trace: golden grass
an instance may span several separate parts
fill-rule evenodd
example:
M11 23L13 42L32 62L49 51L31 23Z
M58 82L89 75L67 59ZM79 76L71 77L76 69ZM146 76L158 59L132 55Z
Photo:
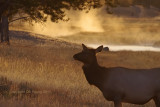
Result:
M25 97L22 99L18 99L15 97L7 99L2 99L1 97L0 104L3 107L63 107L101 107L105 106L109 107L113 107L113 103L105 100L101 92L95 87L88 84L81 68L82 64L78 61L74 61L72 57L77 52L81 51L81 46L74 44L67 43L62 41L54 40L39 40L35 43L27 44L30 40L22 39L24 40L15 39L11 39L11 46L0 45L0 76L7 77L8 81L9 80L14 82L12 83L19 84L23 82L29 82L34 89L45 90L49 93L43 94L38 94L38 96L34 98L30 97ZM102 65L107 67L116 66L122 66L132 68L145 68L160 67L160 56L158 52L139 52L123 51L118 52L103 52L98 55L98 62ZM155 107L153 100L147 104L143 106L138 106L130 104L124 104L124 107Z

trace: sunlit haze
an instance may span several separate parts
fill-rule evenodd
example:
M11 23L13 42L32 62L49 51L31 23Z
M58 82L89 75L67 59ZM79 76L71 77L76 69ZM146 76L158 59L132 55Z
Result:
M99 9L90 9L92 10L87 13L86 11L77 11L71 10L66 12L66 17L68 17L71 19L67 22L59 21L59 23L57 23L51 22L49 18L48 18L47 22L42 24L40 23L33 23L33 26L26 23L20 22L21 26L20 27L19 22L12 23L12 25L11 29L18 30L23 30L40 34L46 35L52 37L73 36L77 35L76 36L81 33L85 32L84 36L90 36L92 35L87 33L89 33L89 32L93 33L92 36L95 36L100 35L105 37L109 36L113 39L116 35L118 37L122 36L121 37L118 41L122 39L129 42L132 41L136 41L138 44L143 43L141 44L145 44L149 45L154 43L152 42L160 39L159 36L160 30L159 32L160 23L159 25L160 19L160 15L159 17L160 12L155 8L153 8L147 9L141 6L132 6L130 7L119 7L112 10L114 14L107 14L105 6ZM110 40L108 43L107 38L106 43L112 44L112 42L117 42L117 40ZM96 40L93 41L103 42L103 40L95 39L97 38L91 38ZM88 40L83 40L79 42L86 41ZM128 38L132 38L129 41ZM155 38L150 38L150 37L154 37ZM148 36L148 38L144 37ZM75 41L77 40L72 40Z

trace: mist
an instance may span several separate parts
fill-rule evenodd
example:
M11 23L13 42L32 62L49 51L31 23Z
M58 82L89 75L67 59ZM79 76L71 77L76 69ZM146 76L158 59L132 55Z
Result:
M34 24L33 31L36 32L40 31L41 29L41 33L44 34L52 36L65 36L75 34L79 32L102 32L104 31L101 25L101 21L99 20L97 16L97 11L99 10L93 10L88 13L90 14L86 14L86 12L84 11L77 12L72 10L71 11L66 13L68 14L67 16L71 19L67 22L63 22L61 21L58 23L54 23L50 21L50 19L49 18L47 22L46 22L44 26L39 24Z
M72 35L81 32L104 32L104 30L101 24L102 21L101 21L99 16L97 16L98 14L99 9L94 9L87 13L85 12L87 11L77 11L71 10L66 12L66 16L71 19L68 21L60 21L57 23L52 22L49 17L47 21L48 22L42 23L33 23L33 25L27 24L29 23L24 23L20 22L12 24L11 26L12 29L21 30L29 31L40 34L47 35L52 37L56 37L63 36ZM22 26L18 27L20 23L20 25Z
M160 33L159 29L160 25L160 11L153 7L149 9L140 6L120 7L113 9L112 8L113 14L107 14L105 5L104 7L103 7L99 9L92 9L87 14L86 11L77 11L71 10L66 12L66 16L70 18L71 19L67 22L59 21L59 23L55 23L51 22L49 18L48 19L46 23L42 24L37 23L33 23L33 26L26 23L21 22L22 26L11 27L11 29L18 30L23 30L40 34L46 35L52 37L77 36L78 40L79 39L77 35L81 34L81 33L85 32L84 37L90 35L88 36L100 35L101 39L96 38L91 42L100 42L107 41L107 43L111 44L115 43L120 44L120 42L132 42L136 41L137 44L152 44L156 42L160 41L159 33ZM13 26L17 24L18 23L11 25ZM72 41L77 41L73 39Z

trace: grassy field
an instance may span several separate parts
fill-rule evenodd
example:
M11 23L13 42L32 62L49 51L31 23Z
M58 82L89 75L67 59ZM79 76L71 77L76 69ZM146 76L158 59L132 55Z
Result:
M79 44L70 43L60 40L49 38L45 38L41 35L34 34L25 32L12 31L10 32L11 38L11 43L9 46L4 44L0 44L0 77L7 78L5 84L10 84L10 89L8 94L4 94L0 91L1 94L0 99L0 106L3 107L113 107L113 103L105 100L101 92L95 87L88 84L83 73L81 68L82 64L79 62L73 60L72 56L77 52L81 51L81 45ZM108 67L121 66L131 68L149 68L160 67L160 56L158 52L140 52L122 51L117 52L103 52L97 55L99 64ZM130 104L124 104L124 107L155 107L153 101L151 101L145 105L141 106ZM20 90L20 86L27 90L32 89L34 93L19 94ZM27 84L27 87L23 86L23 84ZM1 83L5 80L1 79L2 81Z

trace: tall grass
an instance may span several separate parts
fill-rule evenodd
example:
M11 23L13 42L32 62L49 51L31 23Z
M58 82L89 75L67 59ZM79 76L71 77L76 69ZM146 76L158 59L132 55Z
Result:
M12 97L8 99L0 98L0 105L3 107L71 107L69 106L78 107L101 107L105 106L109 107L113 107L113 103L105 100L101 92L95 87L88 84L81 68L82 64L79 62L73 60L72 56L77 52L81 51L81 46L78 45L55 40L36 40L39 42L32 42L32 45L25 44L30 40L24 40L14 39L16 40L11 39L11 46L0 45L0 76L5 77L10 81L11 81L15 84L18 84L28 82L34 90L46 91L48 93L40 93L35 97L30 97L26 96L22 98ZM98 62L102 65L107 67L118 66L122 66L132 68L145 68L160 67L160 62L159 64L160 58L159 53L153 52L138 52L122 51L120 52L103 52L98 55ZM153 100L147 104L142 106L139 106L131 104L124 104L124 107L155 107Z

